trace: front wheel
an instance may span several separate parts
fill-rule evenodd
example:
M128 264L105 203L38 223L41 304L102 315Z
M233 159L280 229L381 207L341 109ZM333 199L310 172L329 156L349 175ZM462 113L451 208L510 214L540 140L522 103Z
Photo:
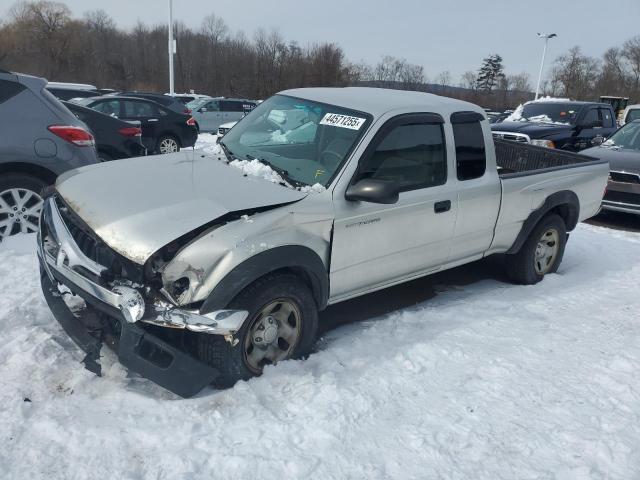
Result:
M174 137L170 136L162 136L158 141L156 151L161 154L174 153L180 151L180 146L178 141Z
M538 223L525 242L520 251L512 255L507 255L507 273L512 281L522 284L535 284L542 280L546 274L556 272L562 260L566 244L567 235L564 220L556 214L549 214Z
M236 335L237 342L234 347L222 337L217 335L198 334L197 351L199 359L219 370L220 375L213 384L219 388L227 388L232 386L239 380L247 379L262 373L264 367L288 359L300 358L308 354L315 340L318 322L318 314L316 304L310 290L300 278L292 274L285 273L265 276L247 287L230 303L229 308L249 311L249 315L243 327Z

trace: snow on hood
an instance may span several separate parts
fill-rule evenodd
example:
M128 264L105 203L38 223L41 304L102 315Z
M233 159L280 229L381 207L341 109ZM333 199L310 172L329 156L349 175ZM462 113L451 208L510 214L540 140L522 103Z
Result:
M142 264L155 252L175 239L223 216L228 213L280 205L301 200L308 192L287 188L246 175L240 170L192 151L185 150L174 154L157 155L103 163L77 169L61 176L56 185L61 196L98 236L119 253L137 263Z

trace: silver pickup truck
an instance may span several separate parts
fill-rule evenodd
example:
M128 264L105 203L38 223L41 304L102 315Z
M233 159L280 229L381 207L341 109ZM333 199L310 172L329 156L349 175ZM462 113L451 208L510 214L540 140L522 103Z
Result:
M98 374L100 346L112 346L124 366L183 396L193 395L209 383L223 387L261 373L265 365L306 355L313 345L318 325L318 311L339 302L495 254L505 254L509 277L520 284L533 284L558 269L570 230L599 211L609 172L608 162L565 152L493 139L483 110L473 104L422 93L363 88L286 90L262 103L229 132L212 152L198 150L84 167L63 175L46 197L38 240L43 292L59 323L87 354L83 363Z

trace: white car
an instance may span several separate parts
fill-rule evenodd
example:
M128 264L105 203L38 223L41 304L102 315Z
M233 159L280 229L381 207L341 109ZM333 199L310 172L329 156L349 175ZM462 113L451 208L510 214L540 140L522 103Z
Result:
M630 122L635 120L640 119L640 104L636 104L634 105L630 105L626 107L622 115L620 122L620 127Z

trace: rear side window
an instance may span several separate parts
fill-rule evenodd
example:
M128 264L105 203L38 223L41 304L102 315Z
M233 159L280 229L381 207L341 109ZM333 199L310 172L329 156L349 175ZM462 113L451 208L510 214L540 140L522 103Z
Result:
M470 180L482 177L486 170L486 152L482 127L479 120L473 120L474 116L470 116L467 120L471 119L472 121L468 122L463 119L462 123L458 123L452 116L452 123L455 143L457 166L457 176L458 180L463 181Z
M603 128L609 128L614 127L614 121L613 116L610 110L605 108L601 108L600 111L602 123Z
M446 183L446 153L442 124L424 123L397 125L381 141L372 155L360 166L360 170L357 180L368 178L392 182L399 185L401 191L415 190L440 185Z
M116 117L120 116L120 104L119 100L111 100L109 101L100 102L90 107L95 110L107 115Z
M155 110L152 105L146 102L140 101L124 101L125 117L129 118L132 117L136 118L138 117L143 118L152 117L156 115Z
M242 102L232 101L223 101L221 102L222 106L222 111L231 112L244 112L244 110Z
M207 112L208 111L218 111L220 110L219 103L218 101L211 101L207 103L201 108L205 108Z
M19 93L23 91L26 87L20 83L3 80L0 80L0 104L15 96Z

